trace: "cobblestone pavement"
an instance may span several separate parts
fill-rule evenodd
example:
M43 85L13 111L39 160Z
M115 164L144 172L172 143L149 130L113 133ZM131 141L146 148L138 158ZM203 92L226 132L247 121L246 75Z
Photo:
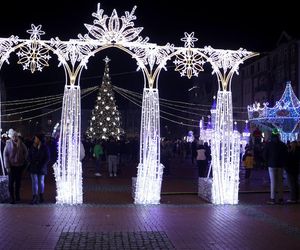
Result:
M238 205L228 205L218 206L207 203L197 196L197 179L192 177L180 178L173 176L165 177L162 192L161 204L148 206L134 205L131 195L131 180L129 172L116 178L108 178L104 171L103 177L94 177L92 169L86 167L84 177L84 204L75 206L64 206L55 204L55 187L51 175L47 176L46 191L46 203L37 205L28 205L31 195L29 178L25 176L22 185L22 202L14 205L6 203L0 204L0 249L97 249L244 249L300 249L300 205L265 205L268 198L268 180L264 179L266 173L257 171L247 183L241 178L241 192L239 196L240 201ZM287 191L284 199L288 198Z

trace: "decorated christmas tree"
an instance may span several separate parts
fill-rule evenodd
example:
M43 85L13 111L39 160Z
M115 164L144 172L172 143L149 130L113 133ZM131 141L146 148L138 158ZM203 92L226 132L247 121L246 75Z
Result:
M99 140L103 139L106 140L110 137L112 137L119 141L120 136L123 132L120 125L120 115L116 105L113 90L111 83L111 79L109 73L109 62L110 60L107 56L104 60L105 64L104 74L102 80L102 84L97 96L96 103L94 109L93 109L89 127L88 128L86 133L88 138L91 140Z

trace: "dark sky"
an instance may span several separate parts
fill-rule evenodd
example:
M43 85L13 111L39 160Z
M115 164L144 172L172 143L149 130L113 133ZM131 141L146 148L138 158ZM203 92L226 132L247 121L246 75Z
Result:
M125 11L131 11L133 6L137 4L135 27L145 27L141 34L144 37L148 36L151 42L163 45L169 42L179 46L184 45L180 40L185 32L195 32L195 36L199 39L195 46L200 47L211 44L214 48L231 49L237 49L241 47L251 50L261 52L268 51L275 47L280 34L284 30L293 37L300 38L300 30L297 16L298 8L290 1L283 1L279 4L271 0L268 7L264 1L243 1L238 4L227 1L220 3L213 1L182 1L178 4L174 1L138 0L134 1L114 0L104 0L100 2L106 14L110 15L113 9L117 9L119 16L123 15ZM63 0L59 1L9 1L1 6L0 25L0 37L8 37L12 35L17 35L21 38L30 38L25 30L30 29L31 23L42 24L42 28L47 34L41 38L48 39L58 36L62 40L76 38L79 33L83 34L87 32L83 24L93 22L92 12L96 11L98 1L78 1ZM64 81L64 75L61 69L57 69L57 61L52 58L51 67L45 70L45 74L39 73L32 75L29 71L23 72L21 67L16 64L16 57L11 55L11 65L4 65L1 71L1 76L7 87L9 99L55 94L63 91ZM128 55L114 49L103 52L91 59L88 65L88 70L83 71L81 84L82 88L100 83L104 64L102 60L107 54L112 60L110 65L113 84L122 87L141 92L143 87L141 73L136 73L136 64ZM166 72L162 72L160 80L160 96L164 98L179 99L187 94L187 89L192 86L192 80L183 79L171 68Z

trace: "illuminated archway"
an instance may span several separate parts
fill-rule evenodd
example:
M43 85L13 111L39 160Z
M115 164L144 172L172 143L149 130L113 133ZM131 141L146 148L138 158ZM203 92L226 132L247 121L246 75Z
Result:
M53 51L57 56L66 73L66 80L62 110L58 160L54 167L57 187L57 193L56 202L62 204L82 204L82 171L79 159L80 121L80 76L83 68L87 68L89 58L105 48L116 47L130 54L137 61L138 70L142 70L144 79L143 101L141 123L140 150L140 158L134 198L136 204L158 204L160 200L161 184L163 171L163 167L160 163L160 141L158 80L161 70L166 68L166 62L175 56L176 71L182 76L190 78L199 74L203 70L203 66L207 61L212 65L213 71L217 76L219 89L217 98L216 117L216 127L212 142L212 159L214 175L213 184L213 204L234 204L238 203L239 139L233 132L232 109L231 82L234 73L238 73L239 65L245 60L257 54L243 49L231 50L214 49L209 46L202 48L194 48L194 44L197 40L193 34L185 33L185 37L181 39L184 43L184 47L177 47L168 43L162 46L149 42L149 37L144 38L139 35L143 28L134 26L135 17L134 13L136 7L119 18L116 10L113 10L111 16L106 16L98 3L97 11L91 15L95 18L92 25L85 23L88 33L84 35L79 34L77 39L62 41L57 38L49 40L41 40L39 36L44 34L40 26L32 26L30 39L26 40L13 36L9 38L0 38L0 63L8 62L9 54L19 47L21 51L17 54L24 69L39 70L48 65L47 49Z

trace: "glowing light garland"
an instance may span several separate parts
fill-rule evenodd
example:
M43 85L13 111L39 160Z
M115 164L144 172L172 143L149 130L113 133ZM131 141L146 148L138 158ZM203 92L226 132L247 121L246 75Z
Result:
M82 68L86 68L89 58L104 49L112 47L118 48L130 54L137 62L138 69L142 70L144 77L144 85L142 115L141 119L140 158L135 194L135 204L158 204L160 199L161 182L163 167L160 163L160 154L159 107L157 83L159 74L162 69L166 69L166 62L175 56L176 69L181 75L190 78L202 71L204 63L209 62L218 78L219 84L216 112L216 127L212 147L213 168L214 172L213 186L214 204L237 204L238 182L237 171L239 150L237 133L233 131L232 122L231 79L234 73L238 73L239 64L257 54L241 49L236 51L214 49L209 46L202 48L194 48L194 33L186 33L182 41L186 43L184 47L176 47L169 43L164 46L159 46L153 43L148 43L149 37L143 38L139 35L143 27L134 28L135 13L135 6L131 12L125 12L124 16L119 17L115 9L109 18L98 4L97 11L91 15L95 18L93 25L85 24L89 34L83 35L79 34L77 39L62 42L58 37L49 41L39 39L44 33L39 26L32 25L29 31L30 39L26 40L13 36L6 38L0 38L0 67L8 60L10 53L18 50L19 64L33 73L46 67L50 58L49 52L53 52L58 58L59 62L58 66L63 66L67 78L65 88L62 111L58 162L54 165L57 188L57 204L82 204L82 171L79 159L80 139L80 89L79 85Z
M82 167L79 159L80 149L80 113L81 109L80 100L80 90L79 86L70 85L72 86L65 86L62 116L61 120L60 135L58 145L58 158L57 163L53 166L57 188L56 202L59 204L81 204L83 200L82 187Z
M281 136L281 140L285 142L289 141L298 140L298 133L296 130L299 124L300 116L300 103L293 90L291 84L291 82L287 82L286 87L282 96L279 101L277 101L274 107L268 107L268 103L263 103L263 107L261 107L260 103L254 103L252 106L248 105L248 113L249 121L254 123L267 129L267 130L271 130L276 127L279 131Z
M0 154L0 161L2 173L1 175L3 178L6 174L5 173L5 167L4 165L2 151ZM1 126L1 113L2 115L1 108L1 103L0 106L0 124ZM0 142L0 148L2 148L2 138L0 138L1 139ZM1 92L0 94L0 104L1 102ZM0 126L1 128L0 127L1 131L0 132L2 132L2 127Z
M138 166L138 171L136 185L136 190L134 200L135 204L159 204L163 171L163 166L160 162L160 140L159 133L160 135L159 112L159 105L158 90L151 88L144 88L143 95L142 118L141 131L140 135L141 139L140 156L140 162Z

